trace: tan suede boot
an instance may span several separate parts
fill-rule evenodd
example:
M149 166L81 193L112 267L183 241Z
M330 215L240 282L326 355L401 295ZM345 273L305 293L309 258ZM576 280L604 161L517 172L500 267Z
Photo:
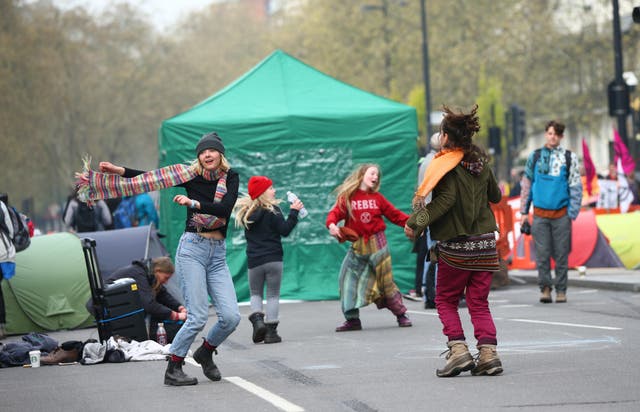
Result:
M567 301L566 293L564 292L557 292L556 297L556 303L566 303Z
M469 352L466 342L461 340L457 340L453 341L449 341L446 346L450 347L446 356L447 362L444 368L435 370L438 377L451 377L459 375L461 372L473 369L475 365L473 358Z
M540 301L542 303L551 303L552 301L551 292L551 288L548 286L544 286L541 292Z
M482 375L488 375L490 376L497 375L503 372L502 364L497 354L496 345L479 345L478 348L479 351L477 364L471 372L473 376Z

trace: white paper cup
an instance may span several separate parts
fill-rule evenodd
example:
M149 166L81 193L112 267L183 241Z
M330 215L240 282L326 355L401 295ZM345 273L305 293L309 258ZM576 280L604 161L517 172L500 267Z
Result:
M40 366L40 358L41 354L40 350L34 350L29 352L29 356L32 369L33 368L41 367Z

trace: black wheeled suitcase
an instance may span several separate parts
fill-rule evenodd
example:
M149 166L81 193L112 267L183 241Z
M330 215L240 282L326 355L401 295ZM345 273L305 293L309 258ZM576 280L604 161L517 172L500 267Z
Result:
M93 313L96 320L100 341L107 341L109 337L117 335L135 340L140 342L148 339L144 310L142 306L137 284L132 278L126 278L104 285L100 274L96 252L96 240L85 237L82 241L83 252L86 264L94 311Z

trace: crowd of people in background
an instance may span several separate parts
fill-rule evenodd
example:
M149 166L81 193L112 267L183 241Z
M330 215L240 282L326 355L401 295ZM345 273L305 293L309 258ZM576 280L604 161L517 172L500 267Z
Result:
M606 209L614 209L618 207L622 199L629 198L629 204L634 205L640 205L640 173L633 173L619 174L617 165L614 162L609 164L607 170L596 174L587 182L586 170L581 161L580 173L583 191L582 207L596 207ZM521 196L521 181L524 175L524 167L516 167L511 170L509 181L501 181L500 186L504 196L511 198L516 198ZM607 195L603 192L607 190Z
M156 201L147 193L106 200L98 200L91 206L79 200L75 192L68 199L62 211L62 220L66 228L78 233L128 228L153 224L155 228L159 228L159 216Z

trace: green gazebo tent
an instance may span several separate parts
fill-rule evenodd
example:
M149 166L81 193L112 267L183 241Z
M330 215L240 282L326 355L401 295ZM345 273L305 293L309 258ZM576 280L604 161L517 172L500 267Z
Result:
M294 58L278 49L237 80L192 108L163 122L159 134L160 166L189 162L195 158L194 149L200 136L214 130L222 137L230 163L240 174L240 192L245 193L250 175L266 175L272 179L279 198L285 198L285 192L290 189L303 200L310 213L283 242L285 252L282 298L310 300L333 299L338 297L337 276L347 245L337 243L328 233L324 225L327 213L335 199L331 191L360 163L373 162L381 165L383 178L381 192L399 208L408 213L416 182L416 148L417 126L415 109L359 89L335 79ZM401 228L391 224L387 231L392 255L394 274L401 290L406 291L413 286L415 256L410 254L412 245L404 236ZM244 232L231 221L227 241L228 259L239 299L247 300L249 296L247 279ZM161 222L167 247L174 254L184 226L185 209L172 203L173 195L184 192L180 187L161 191ZM288 207L284 203L283 210L288 214Z

